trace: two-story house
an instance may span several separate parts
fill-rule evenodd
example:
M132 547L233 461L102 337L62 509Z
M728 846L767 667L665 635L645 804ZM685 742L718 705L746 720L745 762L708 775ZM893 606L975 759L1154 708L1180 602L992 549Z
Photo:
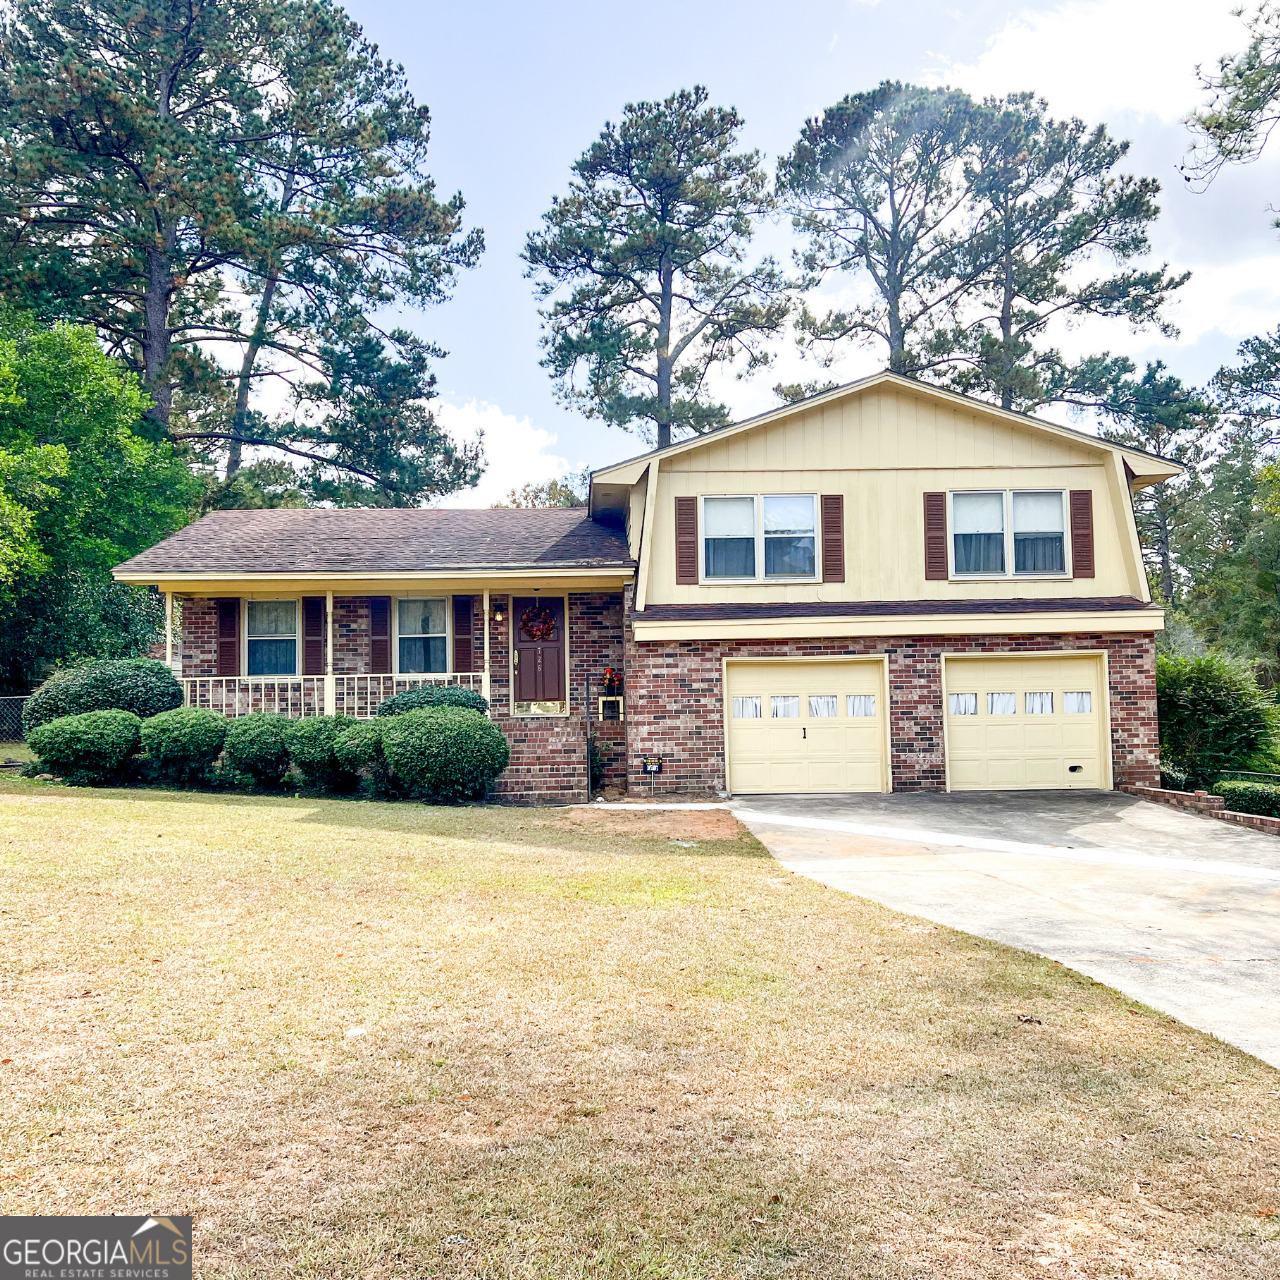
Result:
M1132 491L1179 474L1176 463L896 376L881 375L595 472L586 510L288 510L215 512L117 568L119 581L155 584L168 598L166 654L191 703L239 715L251 710L370 715L390 693L427 681L465 684L483 691L513 750L499 790L515 800L582 799L588 788L588 738L606 782L645 791L816 792L928 789L1102 788L1158 782L1153 640L1164 619L1150 599L1132 508Z

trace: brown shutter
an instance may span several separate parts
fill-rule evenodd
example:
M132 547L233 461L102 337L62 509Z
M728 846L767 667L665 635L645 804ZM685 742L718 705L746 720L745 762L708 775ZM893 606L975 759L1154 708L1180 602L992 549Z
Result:
M322 597L304 597L302 601L303 625L303 675L316 676L325 674L325 659L324 655L326 599Z
M217 640L216 667L218 676L238 676L240 672L240 625L241 603L238 598L217 600Z
M375 674L384 674L392 672L391 649L391 597L369 597L371 646L371 660L370 673Z
M676 582L682 585L695 585L699 582L697 497L675 497L676 553Z
M1073 577L1080 578L1094 578L1095 572L1092 490L1070 491L1070 523Z
M845 581L845 560L843 502L843 494L821 495L822 582L841 583Z
M457 595L452 598L453 616L453 671L458 672L469 672L473 670L473 640L472 635L473 599L470 595L462 596Z
M947 498L945 493L924 493L925 567L925 580L948 580L947 519L946 508Z

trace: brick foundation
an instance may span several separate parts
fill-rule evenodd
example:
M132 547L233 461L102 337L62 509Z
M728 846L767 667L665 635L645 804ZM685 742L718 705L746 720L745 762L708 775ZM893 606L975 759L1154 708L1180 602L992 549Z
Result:
M1244 813L1228 810L1224 797L1202 792L1189 793L1145 786L1122 786L1121 790L1138 798L1188 810L1203 816L1247 827L1268 834L1280 836L1280 817Z
M722 658L889 656L891 768L893 790L942 790L945 786L941 670L943 654L1016 653L1068 650L1107 650L1108 656L1114 785L1159 785L1155 692L1154 636L1147 633L1113 635L924 637L773 641L627 642L629 786L638 793L721 791L725 788ZM645 778L640 767L646 755L663 757L663 774Z

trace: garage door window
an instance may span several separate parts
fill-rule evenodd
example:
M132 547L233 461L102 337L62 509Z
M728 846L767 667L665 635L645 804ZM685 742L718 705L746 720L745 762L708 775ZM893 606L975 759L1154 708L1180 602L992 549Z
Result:
M847 695L847 714L851 717L874 717L876 713L875 708L875 695L859 694L855 695Z
M1092 710L1092 696L1091 691L1068 691L1063 694L1063 710L1065 714L1089 714Z
M758 696L734 696L733 701L733 718L738 719L762 719L762 698Z
M987 714L992 715L1016 715L1016 694L1012 692L987 693Z
M810 695L808 701L810 718L825 718L838 716L838 700L836 695Z
M799 718L800 712L800 696L786 696L772 695L771 700L771 713L773 718Z
M978 712L978 695L974 693L954 693L949 695L949 713L954 716L976 716Z
M1028 715L1052 715L1054 698L1052 692L1026 692L1025 697L1025 710Z

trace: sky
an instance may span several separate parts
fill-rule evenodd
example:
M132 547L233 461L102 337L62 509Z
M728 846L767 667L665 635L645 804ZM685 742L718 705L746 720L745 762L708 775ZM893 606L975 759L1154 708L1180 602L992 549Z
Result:
M1196 73L1246 43L1235 0L1043 0L1039 3L941 3L936 0L651 0L643 5L545 0L541 3L408 3L404 0L348 0L347 8L385 55L403 63L414 95L433 113L431 169L441 195L463 192L469 224L483 227L487 248L478 268L464 274L448 303L398 318L450 352L437 366L440 420L461 438L483 429L489 468L478 486L445 501L448 506L489 506L515 486L609 463L646 447L636 436L595 422L558 403L540 357L537 304L519 256L526 235L567 183L572 163L628 101L659 99L696 82L706 85L714 102L735 106L745 119L742 145L760 149L769 170L794 141L805 118L886 78L959 87L978 95L1032 89L1060 116L1077 115L1133 143L1123 167L1160 180L1162 215L1152 234L1153 260L1193 274L1169 314L1181 331L1176 340L1132 331L1121 321L1091 321L1062 338L1067 350L1122 352L1139 363L1159 358L1187 382L1202 382L1231 358L1241 339L1275 328L1280 310L1280 233L1272 226L1280 200L1280 141L1255 164L1224 170L1206 192L1188 190L1178 170L1191 138L1181 120L1205 98ZM776 366L748 380L722 376L714 388L737 418L771 408L775 382L861 376L883 366L883 351L852 348L829 373L802 359L789 342L780 344ZM763 228L761 244L783 257L793 243L785 222Z

